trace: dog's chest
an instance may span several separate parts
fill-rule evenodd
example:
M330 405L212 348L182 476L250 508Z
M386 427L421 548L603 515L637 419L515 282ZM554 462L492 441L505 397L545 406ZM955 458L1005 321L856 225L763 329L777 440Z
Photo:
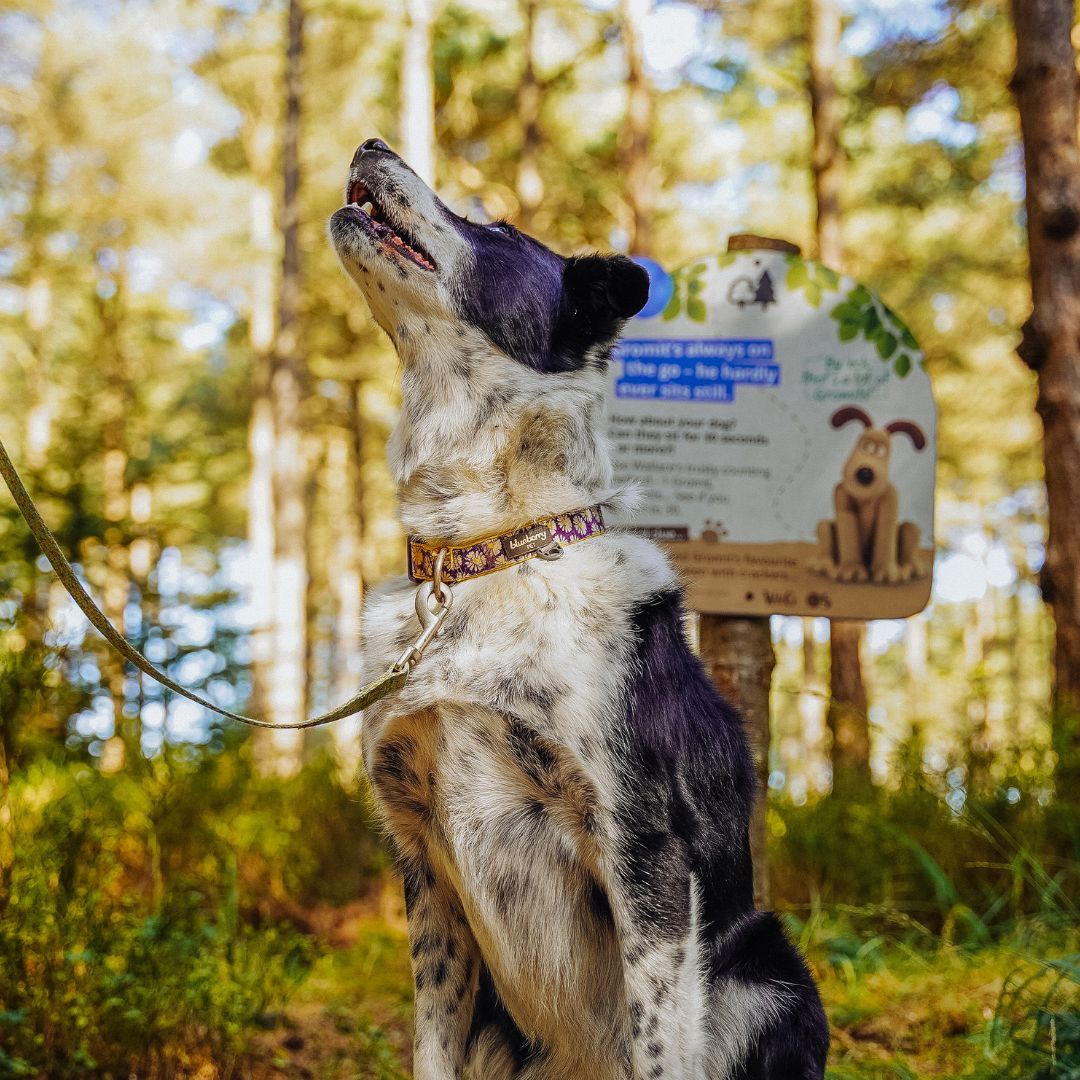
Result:
M559 745L527 724L479 708L439 707L387 723L376 746L368 748L372 779L384 814L404 857L421 859L459 903L504 1002L525 1034L556 1050L566 1036L568 1017L590 1034L564 1049L582 1061L611 1061L612 1046L621 1033L612 1031L613 1004L623 992L610 908L597 876L600 787L571 748Z

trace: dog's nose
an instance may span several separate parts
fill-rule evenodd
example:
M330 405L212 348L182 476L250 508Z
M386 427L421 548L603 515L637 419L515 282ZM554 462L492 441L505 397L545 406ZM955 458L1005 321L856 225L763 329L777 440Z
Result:
M875 475L873 470L865 466L859 468L855 474L855 478L860 485L867 486L874 483Z
M381 138L372 138L364 141L359 147L354 158L365 152L390 152L390 148Z

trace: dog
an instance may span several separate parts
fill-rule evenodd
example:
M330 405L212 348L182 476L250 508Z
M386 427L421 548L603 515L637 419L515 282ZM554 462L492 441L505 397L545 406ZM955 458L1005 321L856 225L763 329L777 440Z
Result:
M821 1080L827 1049L827 1024L809 971L773 914L753 910L748 828L755 774L740 718L718 695L684 638L681 590L668 560L651 541L615 530L457 585L440 633L403 689L364 712L364 763L403 878L415 985L414 1076L420 1080ZM439 548L505 533L531 537L528 525L586 504L612 504L612 470L600 423L607 365L620 328L648 299L648 275L623 256L562 257L503 221L483 225L458 216L380 139L368 139L351 160L344 205L329 222L332 245L402 360L402 408L388 446L405 530ZM369 596L364 614L366 663L380 671L407 650L417 631L413 583L401 578Z
M843 406L835 411L829 421L838 430L855 419L864 427L844 465L841 480L834 488L835 519L819 522L817 530L818 552L810 568L838 582L872 582L882 584L896 584L924 578L929 572L919 551L920 529L913 521L899 522L899 495L890 480L891 437L898 432L907 435L918 452L924 449L927 440L921 428L910 420L894 420L882 428L876 427L868 413L856 406Z

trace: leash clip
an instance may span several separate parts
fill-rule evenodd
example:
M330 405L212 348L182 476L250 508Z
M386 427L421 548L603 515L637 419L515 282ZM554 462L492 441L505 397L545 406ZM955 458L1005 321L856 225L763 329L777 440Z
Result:
M393 666L398 669L411 669L422 657L424 651L441 629L452 605L453 596L450 586L441 582L442 599L437 599L435 584L431 582L424 582L416 591L415 610L422 629L415 641L409 645Z

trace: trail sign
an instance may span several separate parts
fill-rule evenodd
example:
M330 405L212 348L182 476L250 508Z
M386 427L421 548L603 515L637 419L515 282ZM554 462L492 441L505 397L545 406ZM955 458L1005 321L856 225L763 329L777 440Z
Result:
M653 299L627 326L610 370L608 425L618 482L640 481L645 502L627 523L665 544L687 584L690 606L701 612L748 615L794 614L863 619L905 617L922 610L929 598L933 556L933 511L936 415L918 344L902 321L869 289L818 264L787 253L757 250L723 253L693 261L670 276L648 259Z

